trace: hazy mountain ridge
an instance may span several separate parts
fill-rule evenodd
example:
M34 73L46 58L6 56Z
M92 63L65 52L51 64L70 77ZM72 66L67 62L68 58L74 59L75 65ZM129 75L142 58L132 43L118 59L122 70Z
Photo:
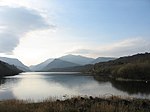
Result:
M10 65L4 62L0 61L0 77L8 76L15 75L19 74L21 71L22 73L22 71L18 69L18 68L13 65Z
M116 79L120 78L124 79L139 80L150 80L150 53L147 53L143 54L138 54L130 56L121 57L117 59L108 61L106 62L100 62L93 65L92 64L81 66L70 67L64 68L56 68L49 70L55 72L57 71L60 72L80 72L89 73L98 76L106 76L111 77Z
M22 62L17 59L13 58L0 57L0 61L1 60L11 65L15 65L18 69L25 71L43 71L52 69L52 68L56 70L56 68L59 68L60 71L60 68L65 68L69 67L70 70L72 68L70 67L77 66L81 66L89 64L93 64L103 61L108 61L114 59L114 58L103 57L95 58L97 59L82 56L78 55L74 55L70 54L68 55L67 55L60 57L56 59L50 58L43 62L39 64L30 66L30 67L25 66ZM60 65L60 61L55 61L58 59L62 61ZM49 67L49 68L46 66L50 65L52 65L50 66ZM54 65L55 62L55 67ZM81 67L76 67L79 68ZM63 63L64 61L64 65ZM53 65L53 68L52 66ZM60 66L61 65L63 66Z
M49 58L51 59L48 59L45 61L39 64L30 66L30 68L29 66L30 70L35 71L39 71L43 70L46 66L54 60L55 59Z
M85 65L90 63L95 60L94 59L94 58L85 57L80 55L76 55L68 54L70 55L66 55L59 58L59 59L70 62L75 63L81 65Z
M16 66L18 69L25 71L30 71L29 67L25 66L22 62L17 59L13 58L1 57L0 56L0 60L9 64L12 65Z
M77 66L88 64L92 62L93 61L95 60L92 58L90 58L78 55L74 55L68 54L70 55L66 55L58 58L56 58L61 60L65 62L67 62L65 61L72 63L74 65L75 64ZM37 65L30 66L30 69L33 71L40 71L44 70L45 67L53 61L56 59L49 58L49 59ZM61 68L59 67L55 66L57 68ZM70 67L72 66L67 66ZM62 68L64 67L60 67Z
M42 71L48 71L55 68L62 68L71 67L80 66L78 64L66 61L59 59L55 59L44 68L43 69Z
M51 58L37 65L31 66L30 67L31 70L36 71L44 71L42 70L47 71L45 70L52 71L58 71L56 70L60 71L60 70L64 71L69 70L69 71L73 71L78 70L76 71L80 71L81 68L84 68L80 66L91 64L94 64L100 62L107 61L115 59L116 58L107 57L103 57L95 58L97 59L82 56L78 55L74 55L68 54L70 55L67 55L60 57L56 59L51 59ZM76 69L71 66L65 66L65 64L69 64L65 62L69 62L71 64L69 65L73 65L76 64L74 65L79 67L76 67ZM55 66L54 67L50 67L50 66L46 68L46 66L49 66L47 65L52 63L52 61L54 65L54 61L55 62ZM57 59L62 61L64 61L64 62L63 66L59 67L61 66L63 62L61 62L61 64L58 62L60 61L56 61ZM74 69L75 69L75 70L71 70Z
M94 64L92 64L82 65L67 61L61 60L62 57L55 59L52 62L52 59L47 60L39 65L45 64L44 65L46 66L42 69L37 71L47 71L64 72L62 71L69 72L82 72L95 74L100 75L108 75L113 77L114 78L119 78L132 79L136 79L141 80L150 79L150 53L147 53L143 54L138 54L131 56L121 57L117 59L105 57L101 57L94 60L95 62L98 61L105 61ZM73 55L68 55L63 57L65 57L65 59L72 59L69 57L77 57ZM14 60L20 64L22 62L20 62L16 59L15 59L11 62L14 62ZM13 68L15 69L13 70L18 70L13 66L9 66ZM73 62L74 61L73 59L75 58L72 58ZM67 58L68 57L70 58Z

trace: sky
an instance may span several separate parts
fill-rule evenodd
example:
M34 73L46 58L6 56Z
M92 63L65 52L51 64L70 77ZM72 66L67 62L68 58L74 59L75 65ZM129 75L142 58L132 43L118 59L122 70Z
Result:
M150 52L150 0L0 0L0 56L10 57L17 58L27 65L34 65L39 63L49 58L57 58L64 55L70 54L81 55L94 58L103 56L116 57L124 56L139 53Z

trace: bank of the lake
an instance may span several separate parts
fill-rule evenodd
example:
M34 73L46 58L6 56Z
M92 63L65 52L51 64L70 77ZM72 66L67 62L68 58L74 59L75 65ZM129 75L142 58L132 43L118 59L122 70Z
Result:
M122 98L114 96L113 96L106 98L101 98L95 97L94 99L91 95L90 97L76 97L69 99L64 100L62 101L58 100L54 101L50 100L46 100L42 102L36 103L31 103L28 101L11 100L3 101L0 102L0 110L3 112L149 112L150 110L150 100L146 99L142 99L126 98Z

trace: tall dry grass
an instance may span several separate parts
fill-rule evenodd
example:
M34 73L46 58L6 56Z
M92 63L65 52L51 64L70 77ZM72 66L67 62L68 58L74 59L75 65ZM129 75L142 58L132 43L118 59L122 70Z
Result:
M101 98L95 97L94 99L91 95L91 97L76 97L62 101L59 100L55 101L48 100L38 103L32 103L27 101L13 100L1 101L0 104L0 112L150 112L150 100L142 99L135 99L127 98L125 99L114 96L107 98Z

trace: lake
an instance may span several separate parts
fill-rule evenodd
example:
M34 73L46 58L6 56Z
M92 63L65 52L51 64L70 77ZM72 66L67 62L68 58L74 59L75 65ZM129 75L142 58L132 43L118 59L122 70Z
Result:
M107 96L116 95L128 97L128 96L140 98L145 98L150 99L150 83L142 82L123 82L119 81L99 80L92 76L87 76L89 75L75 73L67 72L28 72L24 73L20 73L19 75L6 77L2 79L0 79L0 100L13 99L18 99L39 101L50 98L55 99L63 99L67 97L77 96L81 95L82 96L86 95L89 96Z

